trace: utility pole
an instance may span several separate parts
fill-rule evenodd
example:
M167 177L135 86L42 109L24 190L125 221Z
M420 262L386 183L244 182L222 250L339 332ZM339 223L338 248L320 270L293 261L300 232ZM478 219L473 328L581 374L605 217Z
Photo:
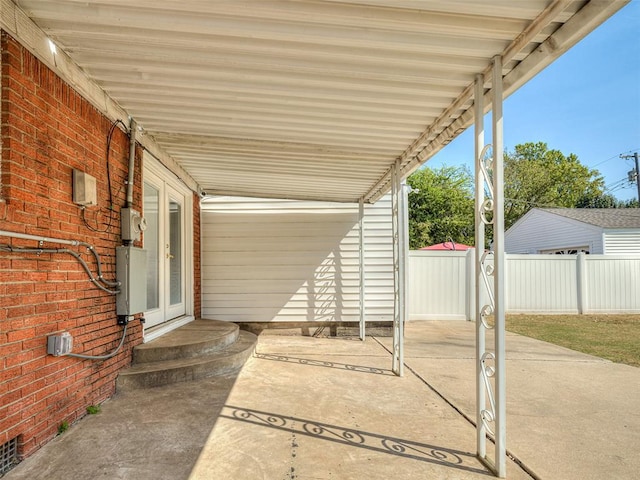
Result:
M638 196L638 200L640 203L640 176L639 155L637 151L634 155L620 155L620 158L627 159L634 158L635 164L635 170L628 172L630 182L633 181L634 176L637 186Z

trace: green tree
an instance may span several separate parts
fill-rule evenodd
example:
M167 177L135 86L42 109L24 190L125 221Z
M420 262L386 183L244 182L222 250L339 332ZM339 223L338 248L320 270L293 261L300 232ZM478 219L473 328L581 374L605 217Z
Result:
M592 197L585 196L578 201L576 208L638 208L638 201L634 199L626 200L620 200L610 194L604 194L600 196Z
M591 196L585 195L579 199L575 206L577 208L623 208L623 202L617 199L611 194L603 194L599 196Z
M435 170L427 168L420 169L407 178L407 183L414 189L409 195L409 224L410 248L415 249L434 244L452 240L459 243L473 244L474 238L474 217L473 178L470 172L465 167L449 167L445 166Z
M505 228L508 228L533 207L563 207L570 208L595 203L606 204L609 200L604 193L604 179L597 170L591 169L581 163L575 154L565 155L557 150L550 150L544 142L518 144L513 152L505 152L504 163Z
M604 180L598 171L583 165L575 154L565 155L557 150L550 150L545 142L518 144L512 152L504 152L504 165L505 230L533 207L596 208L620 208L637 207L639 203L635 200L623 202L604 192ZM433 244L451 240L462 243L473 244L475 236L474 217L474 186L472 174L465 167L443 167L435 170L427 168L419 170L408 178L408 184L419 191L409 194L409 222L410 248L414 249ZM491 243L492 232L489 228L486 233L487 246Z

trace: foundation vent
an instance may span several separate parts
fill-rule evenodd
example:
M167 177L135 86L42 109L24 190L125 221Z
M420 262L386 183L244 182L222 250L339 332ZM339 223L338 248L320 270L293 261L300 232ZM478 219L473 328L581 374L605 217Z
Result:
M17 450L18 439L16 438L11 440L0 446L0 477L2 476L18 463Z

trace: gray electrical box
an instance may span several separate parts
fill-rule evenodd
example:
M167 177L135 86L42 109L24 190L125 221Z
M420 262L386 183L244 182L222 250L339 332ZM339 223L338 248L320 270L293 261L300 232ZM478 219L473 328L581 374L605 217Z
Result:
M117 315L124 315L128 316L143 312L147 309L147 254L145 250L131 246L122 246L116 248L116 279L120 283L119 292L116 296L116 305Z
M52 335L47 337L47 353L54 356L60 356L69 354L72 350L73 344L73 340L71 334L67 332L64 332L58 335Z
M79 205L86 206L93 206L97 205L97 191L96 178L86 173L76 169L73 169L72 174L73 188L72 190L73 202Z

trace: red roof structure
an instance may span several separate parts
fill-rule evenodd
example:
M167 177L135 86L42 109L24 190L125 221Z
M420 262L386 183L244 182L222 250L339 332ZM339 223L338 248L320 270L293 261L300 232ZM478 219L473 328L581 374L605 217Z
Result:
M460 251L465 251L474 247L467 245L450 241L445 241L447 242L440 243L433 245L421 248L420 250L439 250Z

